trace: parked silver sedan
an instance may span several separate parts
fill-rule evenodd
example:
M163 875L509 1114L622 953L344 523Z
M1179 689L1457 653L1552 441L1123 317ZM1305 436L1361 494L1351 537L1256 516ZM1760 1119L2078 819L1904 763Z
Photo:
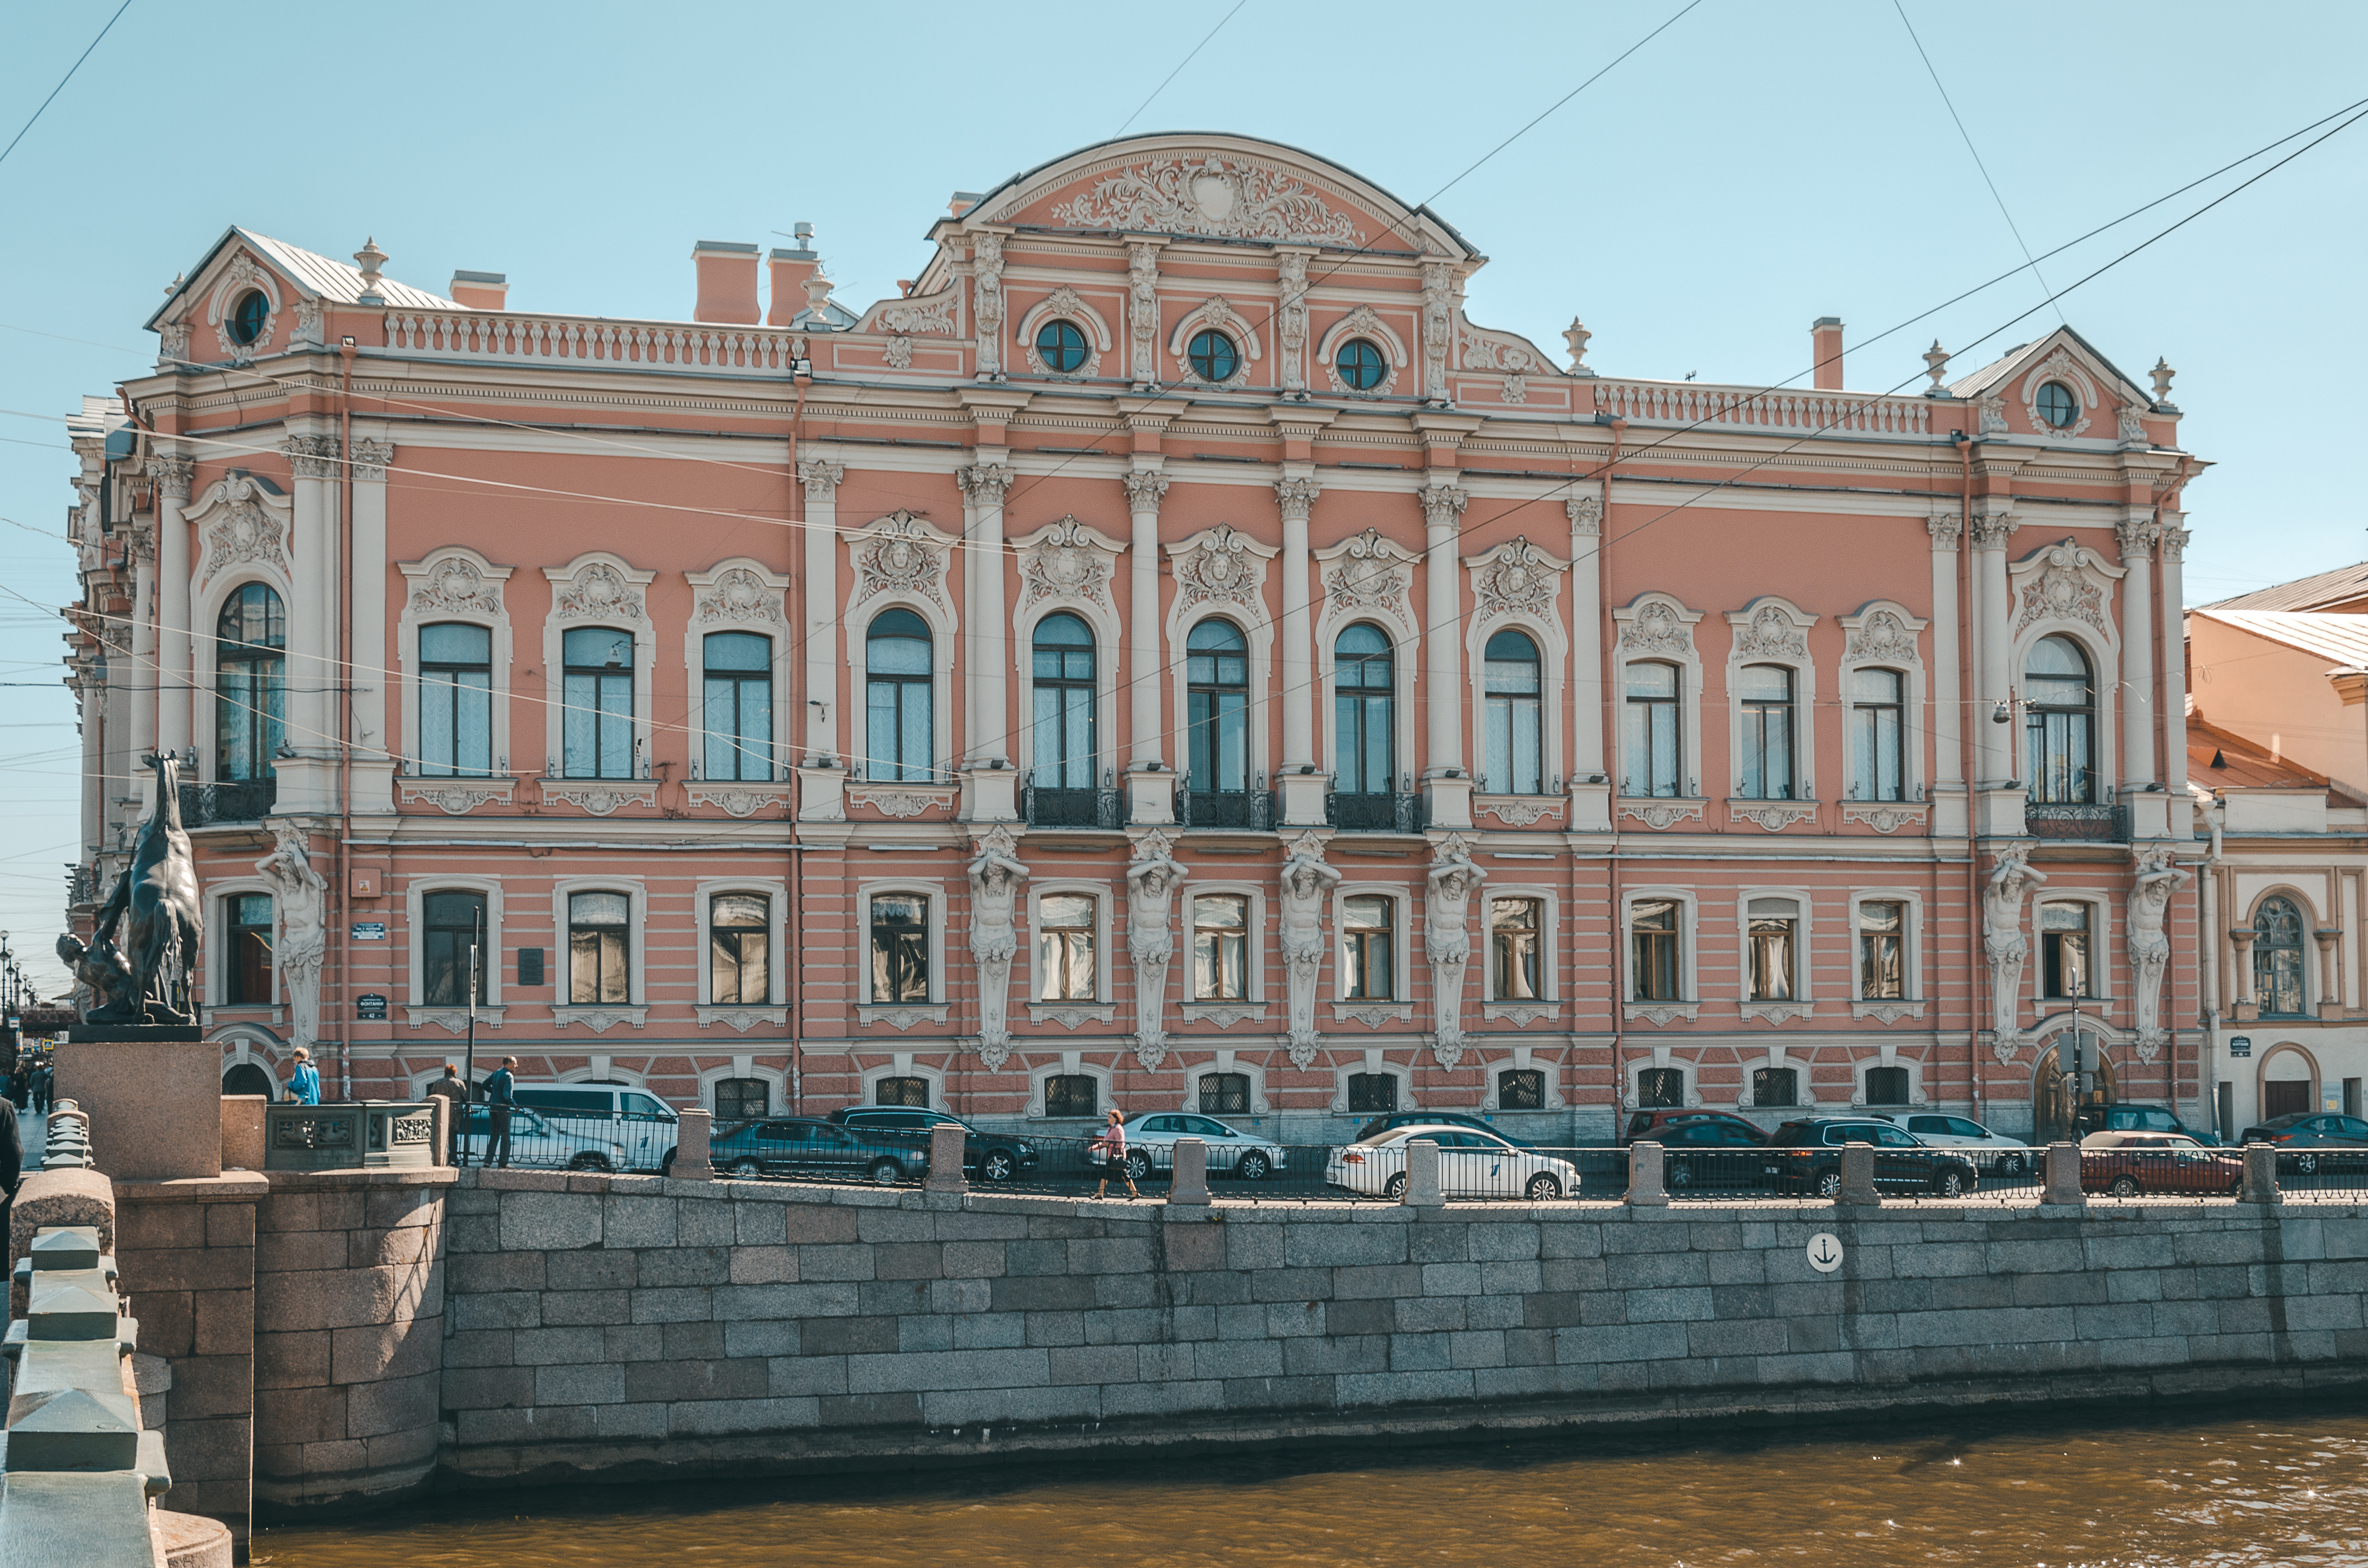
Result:
M1333 1151L1326 1167L1326 1184L1394 1200L1402 1199L1408 1184L1406 1145L1418 1139L1438 1144L1441 1193L1443 1197L1516 1199L1543 1201L1578 1195L1581 1178L1576 1166L1558 1157L1517 1146L1492 1132L1451 1125L1398 1127Z
M1126 1166L1129 1176L1138 1181L1154 1170L1173 1170L1177 1141L1185 1138L1201 1138L1206 1147L1206 1170L1212 1176L1226 1173L1247 1181L1260 1181L1287 1166L1285 1148L1266 1139L1245 1133L1206 1116L1186 1113L1138 1113L1122 1122L1127 1151Z
M1918 1112L1896 1118L1906 1130L1926 1145L1957 1149L1980 1171L2012 1176L2039 1168L2040 1153L2020 1141L1991 1131L1983 1124L1962 1116Z

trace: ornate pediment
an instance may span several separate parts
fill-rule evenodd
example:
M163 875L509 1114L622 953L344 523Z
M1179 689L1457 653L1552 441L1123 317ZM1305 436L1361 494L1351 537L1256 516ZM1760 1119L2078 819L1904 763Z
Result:
M910 513L899 511L848 536L857 574L852 604L858 607L878 597L905 597L925 601L951 616L952 608L946 586L951 548L955 541Z
M1294 176L1258 161L1187 155L1131 162L1095 179L1072 199L1052 207L1054 222L1077 229L1188 235L1285 244L1361 245L1368 236L1359 219Z
M1417 556L1371 528L1338 545L1315 551L1326 597L1326 624L1366 614L1382 614L1394 619L1410 632L1416 628L1408 597Z
M1262 587L1267 562L1278 552L1224 523L1168 547L1178 611L1209 602L1237 605L1255 613L1263 615Z
M1678 601L1659 594L1642 598L1628 608L1613 612L1620 628L1619 649L1631 655L1660 655L1690 659L1695 653L1691 625L1700 619L1700 613L1686 610Z
M1019 555L1022 587L1017 613L1024 613L1039 603L1049 601L1074 602L1115 615L1110 590L1118 556L1127 546L1085 525L1071 515L1012 542Z
M209 488L200 501L184 515L197 527L202 557L197 581L201 587L227 568L258 562L285 577L290 573L289 531L292 509L291 499L261 477L235 471Z
M508 574L508 568L494 568L472 552L455 552L438 555L416 566L405 562L399 567L411 585L407 608L414 619L427 616L472 615L498 618L503 610L501 582Z
M600 555L580 557L564 568L544 568L555 589L553 618L562 621L626 622L650 625L645 600L646 585L655 578L655 571L638 571L615 559Z
M788 585L752 562L728 562L707 573L687 574L694 591L693 624L709 626L726 625L784 626L783 592Z
M2125 569L2110 565L2101 556L2069 539L2044 548L2011 570L2020 581L2015 589L2016 633L2043 620L2075 621L2086 624L2110 639L2116 637L2107 599L2113 581L2125 574Z
M1559 590L1559 575L1568 565L1522 537L1480 554L1464 558L1481 619L1521 612L1551 617Z

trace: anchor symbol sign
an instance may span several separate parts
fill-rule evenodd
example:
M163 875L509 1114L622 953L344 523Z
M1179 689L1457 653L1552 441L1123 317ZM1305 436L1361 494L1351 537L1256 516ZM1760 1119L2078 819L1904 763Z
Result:
M1838 1237L1829 1233L1820 1233L1811 1237L1804 1251L1810 1266L1821 1274L1829 1274L1839 1267L1843 1259L1843 1247Z

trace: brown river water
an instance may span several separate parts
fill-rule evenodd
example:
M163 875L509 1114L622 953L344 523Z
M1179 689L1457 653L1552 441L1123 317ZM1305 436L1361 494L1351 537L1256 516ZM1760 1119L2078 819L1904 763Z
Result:
M641 1483L433 1498L364 1522L268 1528L256 1536L253 1560L270 1568L1103 1568L1115 1564L1319 1568L1352 1564L1702 1568L1731 1564L2011 1565L2017 1568L2213 1568L2239 1564L2368 1564L2368 1419L2336 1405L2305 1405L2241 1415L2105 1426L2052 1411L2005 1424L1873 1426L1815 1438L1795 1431L1659 1439L1632 1446L1541 1442L1114 1463L1095 1460L882 1482Z

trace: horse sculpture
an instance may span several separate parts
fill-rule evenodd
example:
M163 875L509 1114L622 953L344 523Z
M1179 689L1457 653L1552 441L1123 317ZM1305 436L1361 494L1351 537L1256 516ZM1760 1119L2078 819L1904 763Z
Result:
M190 978L202 934L201 908L190 843L181 821L176 758L164 754L148 758L157 778L155 805L135 845L131 861L97 916L90 948L96 953L119 952L122 982L108 1003L86 1015L86 1022L189 1027L198 1021Z

